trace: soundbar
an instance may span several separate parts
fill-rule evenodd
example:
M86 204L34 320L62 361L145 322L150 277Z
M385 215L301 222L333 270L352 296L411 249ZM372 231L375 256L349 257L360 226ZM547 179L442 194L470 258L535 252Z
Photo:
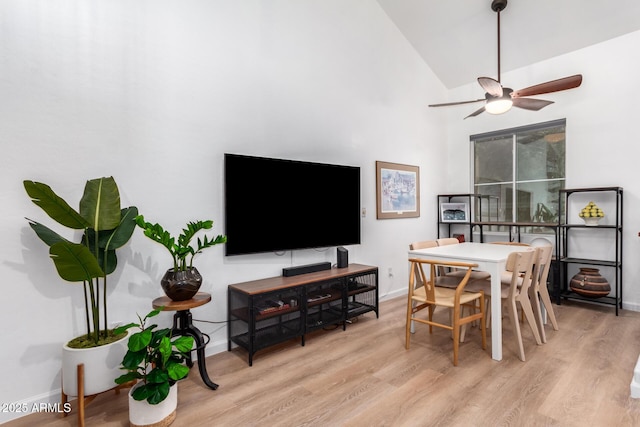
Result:
M331 262L322 262L320 263L310 264L293 267L283 268L282 275L286 277L294 276L304 274L331 269Z

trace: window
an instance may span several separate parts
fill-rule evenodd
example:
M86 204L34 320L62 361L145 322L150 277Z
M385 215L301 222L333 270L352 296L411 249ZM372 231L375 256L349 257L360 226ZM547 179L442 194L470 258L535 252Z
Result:
M558 190L565 187L565 135L566 119L471 136L474 164L474 192L482 196L481 210L478 217L485 221L530 222L555 223L558 219Z

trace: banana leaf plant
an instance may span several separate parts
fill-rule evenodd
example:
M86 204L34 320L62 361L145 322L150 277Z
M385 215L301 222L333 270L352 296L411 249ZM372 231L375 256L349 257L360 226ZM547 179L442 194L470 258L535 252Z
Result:
M75 243L63 237L43 224L27 218L30 226L41 240L50 247L49 253L61 278L67 281L83 283L88 346L107 344L109 335L107 313L107 276L115 271L117 264L116 250L128 242L136 226L134 218L139 214L135 205L121 210L119 190L113 176L87 180L80 203L78 212L73 208L46 184L27 180L23 182L26 192L35 204L60 225L83 232L79 243ZM100 325L101 317L103 321L102 329Z

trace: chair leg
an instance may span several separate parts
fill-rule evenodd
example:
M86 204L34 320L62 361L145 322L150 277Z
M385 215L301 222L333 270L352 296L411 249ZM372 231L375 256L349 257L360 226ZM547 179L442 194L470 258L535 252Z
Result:
M466 335L467 326L470 323L466 323L461 326L459 342L464 343ZM468 315L471 315L475 313L475 307L462 307L461 310L461 315L464 316L464 309L468 310Z
M519 301L526 319L535 338L537 344L540 345L542 344L538 328L531 305L528 295L520 295Z
M551 320L552 325L554 330L559 330L558 324L555 315L554 311L548 290L546 286L540 286L539 292L540 296L548 315Z
M525 357L521 331L518 319L517 313L516 302L515 300L510 300L508 306L509 316L513 326L514 332L518 346L519 353L519 357L522 362L526 361Z
M479 301L478 300L479 310L482 316L480 319L479 323L481 331L482 345L482 349L486 351L486 333L485 320L486 314L484 297L481 297Z
M485 296L485 302L486 300L485 307L485 314L486 318L485 322L486 324L486 328L489 329L491 328L491 297L489 296Z
M531 304L535 320L536 320L536 326L538 330L540 338L542 343L546 343L546 335L544 327L544 320L539 299L537 290L530 286L529 293L529 300Z
M453 326L453 365L456 366L458 365L458 358L460 338L460 313L458 313L457 317L454 313Z
M435 306L431 305L428 308L428 316L429 322L432 322L433 320L433 315L435 308ZM429 333L432 334L433 332L433 327L431 323L429 325Z
M409 295L409 300L407 306L406 324L405 339L405 348L408 349L410 348L410 337L412 325L413 324L412 317L413 302L411 298L411 295Z

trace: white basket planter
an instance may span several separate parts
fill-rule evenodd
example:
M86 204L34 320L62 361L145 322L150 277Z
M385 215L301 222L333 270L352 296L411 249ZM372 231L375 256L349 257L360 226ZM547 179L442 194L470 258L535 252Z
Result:
M166 399L156 405L149 404L146 400L138 401L132 398L132 394L136 387L142 384L140 381L136 386L132 387L128 394L129 408L129 419L131 427L162 427L170 425L175 419L176 415L178 388L177 382L172 386Z

